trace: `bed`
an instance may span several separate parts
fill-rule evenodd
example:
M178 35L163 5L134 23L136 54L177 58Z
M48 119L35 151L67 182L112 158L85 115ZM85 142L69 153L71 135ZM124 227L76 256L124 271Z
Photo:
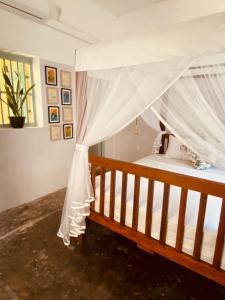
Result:
M90 161L92 168L92 179L96 201L92 205L90 219L119 233L136 242L138 247L151 253L156 252L221 284L225 285L225 255L224 246L225 224L225 172L212 167L203 171L193 169L190 161L170 159L161 154L157 154L148 156L133 163L123 162L106 158L90 156Z
M146 157L135 162L137 164L182 174L186 175L190 175L211 180L225 182L225 172L214 168L202 171L193 169L190 161L171 159L162 154L154 154ZM221 209L222 199L214 196L209 196L208 198L204 226L204 230L201 255L200 258L207 262L212 263L220 212ZM185 221L184 239L183 240L182 251L188 254L192 255L194 246L195 232L197 221L199 201L200 197L199 192L189 191L187 198L187 203ZM180 187L172 186L170 190L167 233L166 238L166 244L175 247L181 189ZM161 216L162 215L163 183L156 180L154 190L153 211L151 232L149 234L154 238L159 240ZM147 199L148 181L146 178L141 178L140 187L138 230L140 232L145 233ZM127 183L127 195L126 204L125 225L132 228L132 220L134 185L134 175L129 173ZM114 215L114 221L120 222L121 200L121 191L122 173L116 170L115 204ZM105 178L105 195L104 216L109 217L110 203L110 180L111 174L107 172ZM94 211L100 213L100 176L96 177L96 198L94 207ZM225 269L225 255L223 252L222 264L222 268Z

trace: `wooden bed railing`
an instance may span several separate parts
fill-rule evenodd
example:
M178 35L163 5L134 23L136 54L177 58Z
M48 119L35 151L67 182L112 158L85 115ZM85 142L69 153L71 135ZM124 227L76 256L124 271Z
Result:
M94 202L92 203L90 219L111 229L136 242L138 247L149 252L155 252L168 258L221 284L225 286L225 273L221 268L221 263L224 245L225 227L225 184L166 171L147 167L131 163L100 157L90 155L89 160L91 167L91 175L94 191L95 192L96 175L100 175L100 209L99 213L94 211ZM215 247L212 265L200 260L202 243L204 231L204 223L208 194L222 198L222 203ZM200 193L200 199L193 253L192 256L182 252L185 223L185 218L188 190L196 191ZM181 188L181 194L178 218L176 241L175 247L166 245L166 240L168 217L170 186L176 186ZM161 221L159 241L151 237L152 216L154 193L154 181L164 182L164 186ZM148 178L148 184L145 233L144 234L137 231L138 226L139 206L140 182L141 177ZM134 187L133 211L132 228L125 226L127 187L128 174L132 174L135 176ZM121 202L120 223L114 220L115 197L116 175L116 171L122 171L121 194ZM111 172L110 187L110 198L109 217L104 216L105 194L105 172Z

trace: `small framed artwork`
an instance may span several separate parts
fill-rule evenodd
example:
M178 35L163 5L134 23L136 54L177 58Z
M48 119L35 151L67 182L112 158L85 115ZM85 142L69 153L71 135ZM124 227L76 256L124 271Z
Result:
M48 115L49 123L59 123L60 121L60 113L59 106L49 106L48 109Z
M61 139L61 126L59 125L50 125L50 140L52 141L56 141Z
M61 86L64 88L71 88L71 72L62 70L60 72Z
M61 88L61 104L64 105L71 105L72 103L72 91L71 89L67 89Z
M47 103L50 104L59 104L59 102L58 89L54 87L47 87L46 90L46 95Z
M72 122L73 120L73 111L72 107L63 107L62 110L62 114L63 122Z
M73 124L63 124L63 138L66 139L72 139L73 137Z
M57 68L48 66L45 66L45 83L48 85L52 85L57 86Z

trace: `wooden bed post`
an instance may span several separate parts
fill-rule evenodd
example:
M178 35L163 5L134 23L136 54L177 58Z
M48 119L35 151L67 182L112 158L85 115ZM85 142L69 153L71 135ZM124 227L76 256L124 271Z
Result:
M165 135L163 135L162 138L162 144L159 150L159 154L161 154L165 153L164 144L165 146ZM166 129L165 125L160 121L159 126L160 124L161 131L165 131Z

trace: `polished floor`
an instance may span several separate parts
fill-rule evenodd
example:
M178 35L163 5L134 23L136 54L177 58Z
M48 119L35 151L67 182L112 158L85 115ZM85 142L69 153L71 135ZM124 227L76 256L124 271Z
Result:
M157 255L150 255L140 250L131 242L108 230L93 223L88 228L86 240L82 243L74 241L69 248L65 247L62 242L56 235L60 219L60 212L64 196L64 191L60 191L30 203L4 212L0 214L0 300L21 300L25 299L32 300L61 300L65 299L76 300L86 300L93 299L106 300L159 299L188 299L192 300L203 299L213 299L219 300L225 299L225 288Z

